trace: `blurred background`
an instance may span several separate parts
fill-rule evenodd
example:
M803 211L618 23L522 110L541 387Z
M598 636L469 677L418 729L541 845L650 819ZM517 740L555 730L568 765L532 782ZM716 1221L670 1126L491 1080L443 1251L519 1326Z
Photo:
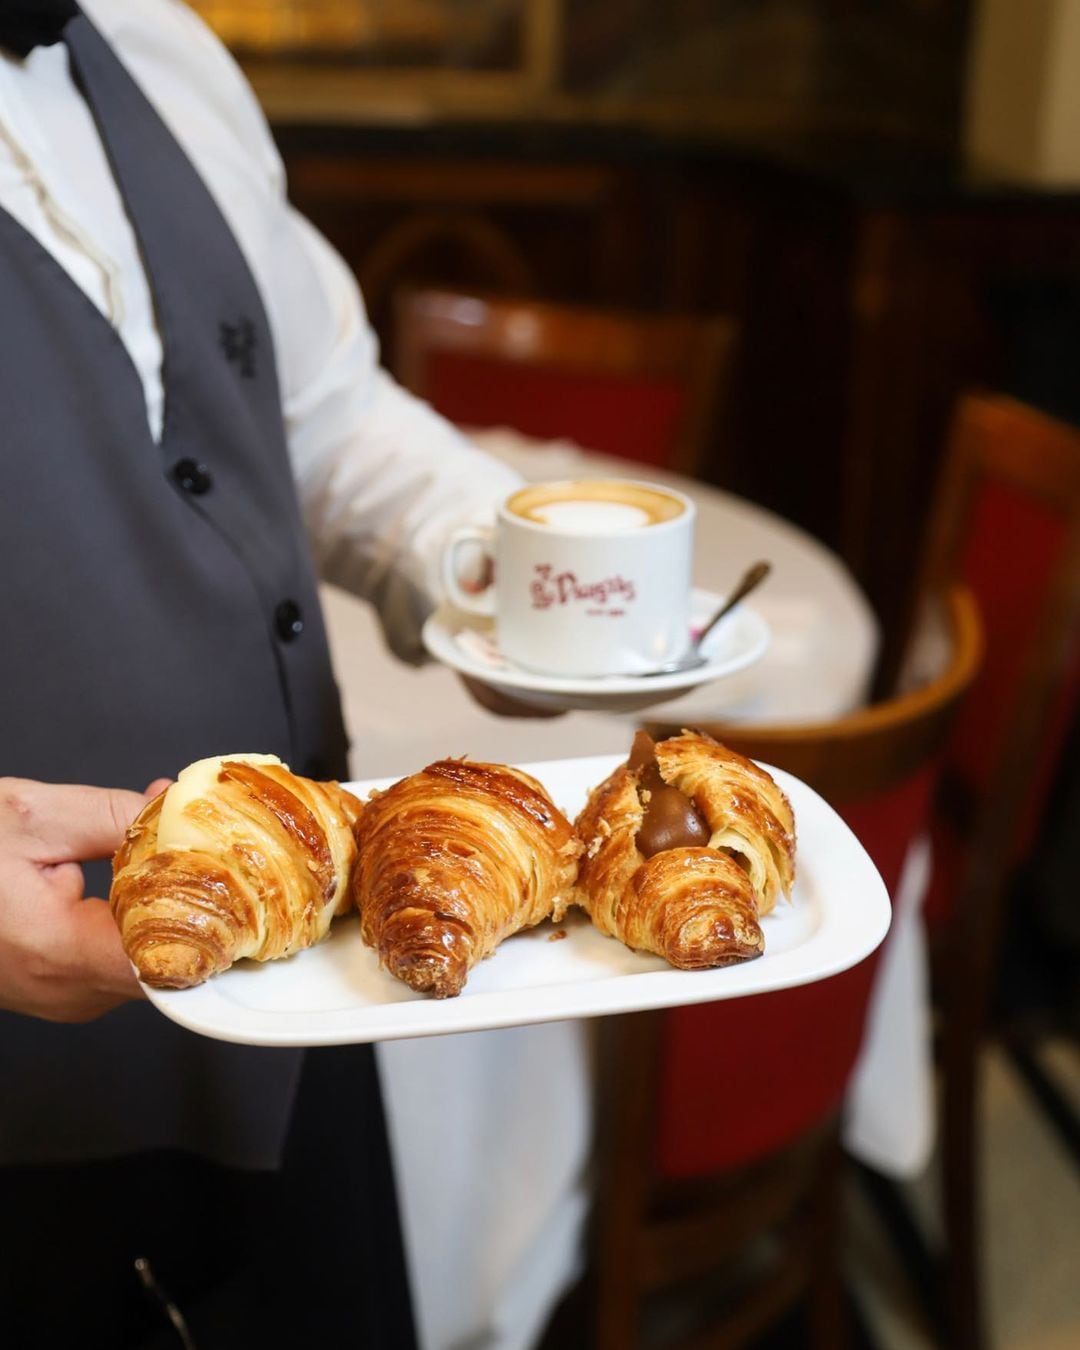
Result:
M1080 7L1068 0L691 0L193 0L240 58L276 130L296 204L328 235L357 273L389 364L394 365L393 299L405 287L432 284L658 312L731 315L740 326L738 365L701 474L804 525L846 558L886 623L899 602L954 395L975 381L1033 396L1068 414L1080 397L1060 336L1078 327L1074 280L1080 256Z
M238 57L264 106L284 158L294 203L330 238L357 275L389 367L401 371L400 299L418 288L501 295L648 314L726 318L739 336L692 473L802 526L846 562L882 625L884 671L908 632L913 589L956 400L975 387L1006 394L1069 425L1080 421L1080 2L1069 0L191 0ZM1038 1031L1026 1064L1000 1036L985 1050L983 1182L989 1344L1035 1350L1080 1346L1080 1225L1078 909L1072 850L1078 827L1075 756L1063 754L1036 840L1013 879L995 983L996 1021ZM854 1184L848 1197L847 1272L863 1341L884 1347L950 1344L919 1296L918 1265ZM932 1229L933 1168L907 1186L907 1198ZM1037 1077L1052 1070L1055 1088L1048 1097Z

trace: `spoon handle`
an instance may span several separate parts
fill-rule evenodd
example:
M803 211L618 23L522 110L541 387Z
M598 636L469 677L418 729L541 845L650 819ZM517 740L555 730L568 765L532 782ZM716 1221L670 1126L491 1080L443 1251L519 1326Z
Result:
M700 650L704 640L722 618L765 579L771 571L771 564L766 561L759 561L746 572L722 606L712 617L696 638L695 647Z

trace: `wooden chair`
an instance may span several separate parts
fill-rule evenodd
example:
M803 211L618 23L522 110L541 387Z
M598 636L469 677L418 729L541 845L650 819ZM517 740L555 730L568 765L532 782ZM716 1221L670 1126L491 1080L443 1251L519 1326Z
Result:
M953 731L943 771L934 831L935 866L926 911L934 958L935 998L940 1022L944 1247L941 1273L948 1341L955 1350L975 1350L984 1345L977 1172L980 1149L978 1102L980 1053L987 1033L991 1000L1010 920L1010 883L1034 841L1080 688L1080 431L1007 398L979 393L963 397L956 409L939 489L935 495L918 589L920 605L951 578L967 583L978 599L985 620L986 650L984 665Z
M735 351L736 327L730 320L624 314L542 302L423 290L402 295L397 306L395 372L404 385L459 425L478 427L507 426L540 439L567 437L586 448L693 475L702 468L729 379Z
M594 1266L597 1297L596 1345L601 1350L630 1350L651 1297L706 1279L711 1300L705 1327L694 1326L673 1343L683 1348L745 1346L803 1297L807 1300L812 1343L821 1350L842 1346L847 1323L838 1266L839 1120L843 1097L857 1057L878 954L857 966L825 981L771 994L609 1021L602 1065L607 1079L598 1126L599 1191ZM980 660L979 614L968 593L959 587L948 596L950 654L946 669L917 692L835 722L787 728L706 727L739 750L794 770L830 799L862 835L893 893L908 844L925 824L936 768L950 725ZM655 737L677 732L678 724L653 720L646 725ZM692 1303L688 1290L680 1314Z

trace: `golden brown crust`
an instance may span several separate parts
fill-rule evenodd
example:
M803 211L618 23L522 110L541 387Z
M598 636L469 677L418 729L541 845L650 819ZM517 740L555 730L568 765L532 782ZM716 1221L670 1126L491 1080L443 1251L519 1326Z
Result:
M751 898L747 896L746 875L730 857L705 848L677 848L656 854L637 869L629 886L635 900L628 908L624 929L629 945L663 954L671 964L684 969L704 969L733 963L760 955L764 949L764 939Z
M679 848L663 851L646 860L634 842L644 814L635 776L623 763L594 791L575 825L585 847L575 897L599 930L635 949L655 953L679 968L700 969L720 966L759 955L765 947L747 874L727 855L707 848Z
M185 804L181 821L184 846L157 849L165 792L157 797L136 817L114 859L110 903L128 956L144 982L158 988L186 988L246 957L268 961L314 944L327 934L332 918L350 906L349 878L355 857L353 830L361 811L361 803L336 783L319 783L291 774L285 766L223 759L209 791Z
M684 793L712 832L708 847L674 847L645 858L637 842L649 796L642 786L643 771L622 764L593 791L575 825L584 846L575 897L601 931L635 948L656 953L680 968L698 969L728 964L762 954L765 942L757 918L773 907L778 893L788 894L794 878L794 823L786 797L767 773L705 736L686 732L655 745L655 757L664 782Z
M570 825L538 782L522 771L507 766L443 759L373 796L366 805L357 830L358 860L354 875L354 891L365 941L376 949L384 965L412 988L441 998L459 994L469 970L512 933L562 913L571 893L580 846Z
M780 895L789 896L795 877L795 824L788 799L769 774L751 761L702 733L687 731L656 743L656 755L663 778L688 795L712 831L710 846L740 857L747 865L760 915L770 913Z

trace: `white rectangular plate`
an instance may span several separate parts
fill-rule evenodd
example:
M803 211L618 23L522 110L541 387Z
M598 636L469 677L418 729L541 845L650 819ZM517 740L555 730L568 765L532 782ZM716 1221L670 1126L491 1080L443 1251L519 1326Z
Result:
M362 943L356 918L339 919L323 944L274 963L242 962L198 987L182 991L144 990L163 1014L188 1029L213 1038L250 1045L307 1046L384 1041L667 1007L756 994L820 980L855 964L881 944L891 919L886 889L871 860L845 823L817 794L789 774L770 770L790 799L797 828L797 877L792 899L764 919L765 955L741 965L700 972L676 971L659 957L637 953L598 932L580 911L572 910L559 927L546 923L508 939L470 974L465 990L456 999L436 1000L417 994L380 968L375 952ZM590 792L624 757L604 756L522 765L546 786L556 804L573 820ZM359 796L391 784L394 778L346 784Z

